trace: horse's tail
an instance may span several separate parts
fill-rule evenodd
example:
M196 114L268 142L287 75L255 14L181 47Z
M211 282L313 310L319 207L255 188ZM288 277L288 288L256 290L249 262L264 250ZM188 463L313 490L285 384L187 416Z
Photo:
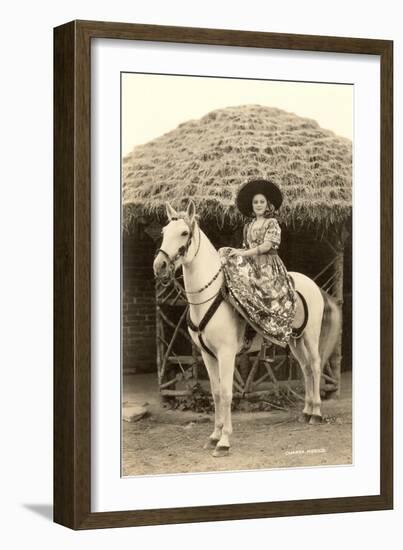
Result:
M341 311L335 300L327 293L321 289L322 296L324 301L324 310L322 320L319 347L319 351L321 359L321 367L323 368L329 359L335 348L337 342L340 335L342 318L341 317Z

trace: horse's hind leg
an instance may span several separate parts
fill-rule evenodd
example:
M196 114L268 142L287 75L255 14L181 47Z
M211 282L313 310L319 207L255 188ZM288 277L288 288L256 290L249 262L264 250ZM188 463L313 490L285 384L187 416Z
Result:
M214 451L213 456L217 457L222 456L227 456L229 452L230 444L229 438L232 433L232 427L231 410L232 396L233 378L235 363L235 352L228 349L219 351L218 357L220 384L220 400L222 419L223 423L221 436Z
M215 410L214 429L204 447L205 448L215 448L221 437L223 423L221 416L221 410L220 389L219 370L218 363L216 359L202 350L202 355L209 377Z
M321 374L321 361L319 353L319 344L316 338L314 338L308 331L304 336L304 342L309 355L309 363L312 371L313 383L312 415L310 420L310 424L314 424L321 423L322 419L320 390Z
M305 405L300 418L300 422L309 422L310 418L313 413L313 378L311 369L309 365L308 354L302 339L291 339L290 344L290 348L294 356L298 362L303 373L305 385Z

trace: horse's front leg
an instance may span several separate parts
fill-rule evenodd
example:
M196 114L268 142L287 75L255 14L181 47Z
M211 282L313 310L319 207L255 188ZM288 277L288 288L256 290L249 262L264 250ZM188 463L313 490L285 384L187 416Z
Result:
M221 350L218 355L218 359L220 386L220 403L222 423L222 431L221 436L213 453L213 456L217 457L226 456L229 454L230 444L229 438L232 433L232 428L231 409L232 397L233 379L235 363L235 352L231 350Z
M204 363L208 372L215 410L214 429L207 442L204 446L204 448L215 448L221 437L223 424L221 414L220 385L218 361L215 358L203 351L202 350L202 355Z

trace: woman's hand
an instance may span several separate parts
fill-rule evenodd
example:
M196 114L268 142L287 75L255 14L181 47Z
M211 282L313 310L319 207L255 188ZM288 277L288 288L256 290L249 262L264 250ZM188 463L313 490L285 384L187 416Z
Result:
M236 256L245 257L250 257L262 255L267 253L271 249L272 245L271 241L266 241L255 248L249 249L233 249L228 253L228 257Z
M244 254L244 250L242 249L237 249L233 248L233 250L232 248L228 254L229 257L236 256L243 256Z

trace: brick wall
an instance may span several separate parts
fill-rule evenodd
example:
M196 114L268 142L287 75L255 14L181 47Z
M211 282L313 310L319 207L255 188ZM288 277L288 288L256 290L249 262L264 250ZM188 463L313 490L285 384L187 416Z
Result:
M132 228L131 234L124 233L123 238L123 303L122 307L123 323L123 368L125 372L140 373L156 371L156 351L155 342L156 338L155 303L155 288L152 267L155 245L151 238L140 227Z

